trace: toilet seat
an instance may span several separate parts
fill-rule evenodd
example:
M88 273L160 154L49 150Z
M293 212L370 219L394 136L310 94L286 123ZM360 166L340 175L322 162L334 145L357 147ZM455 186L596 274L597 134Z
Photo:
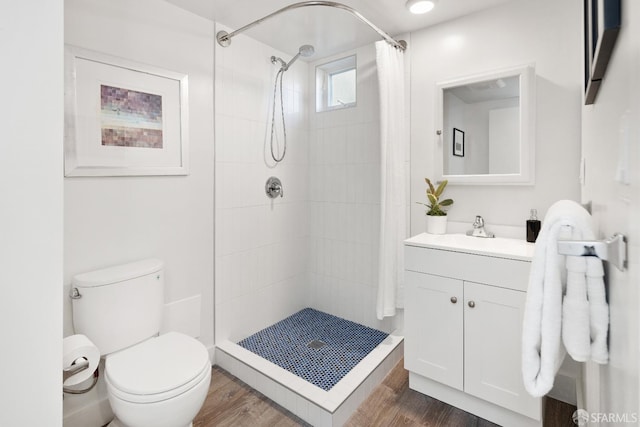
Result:
M109 390L115 397L131 403L152 403L170 399L191 389L207 378L211 371L211 367L208 352L202 343L191 337L180 333L170 332L121 351L106 358L105 377Z

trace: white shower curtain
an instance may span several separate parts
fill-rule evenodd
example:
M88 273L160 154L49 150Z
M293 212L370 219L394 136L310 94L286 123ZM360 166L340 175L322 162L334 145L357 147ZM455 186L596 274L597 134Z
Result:
M405 123L404 53L383 41L378 41L376 45L380 103L381 176L381 206L377 304L376 311L378 319L395 315L398 302L398 291L403 285L404 252L403 241L406 237L405 154L407 133Z

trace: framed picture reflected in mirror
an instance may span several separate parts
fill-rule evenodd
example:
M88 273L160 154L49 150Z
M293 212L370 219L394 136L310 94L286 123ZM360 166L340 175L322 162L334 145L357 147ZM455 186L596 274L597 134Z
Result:
M453 156L464 157L465 145L465 138L464 131L453 127Z

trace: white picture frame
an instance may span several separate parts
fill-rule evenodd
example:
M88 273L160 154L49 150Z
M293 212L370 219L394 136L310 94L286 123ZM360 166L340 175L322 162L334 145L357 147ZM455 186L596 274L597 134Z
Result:
M437 181L446 180L452 185L535 185L535 180L536 104L536 72L534 63L521 65L482 72L466 76L449 79L436 84L435 108L435 118L436 128L433 153L435 161L434 175ZM518 165L517 171L505 173L461 173L457 171L448 172L448 162L452 159L463 160L455 156L447 157L451 152L449 143L451 136L448 131L452 126L445 128L447 112L444 105L445 91L462 86L517 77L519 90L519 101L518 105L520 110L518 125L519 142L517 156L513 163ZM461 124L460 128L465 130L465 163L473 153L473 148L466 147L466 142L473 143L473 132L466 124Z
M188 175L188 76L183 74L72 46L65 45L65 139L64 168L66 177L100 176Z

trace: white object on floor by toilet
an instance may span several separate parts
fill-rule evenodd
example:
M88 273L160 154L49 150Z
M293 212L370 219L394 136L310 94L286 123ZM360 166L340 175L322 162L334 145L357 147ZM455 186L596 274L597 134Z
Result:
M72 283L73 318L75 331L86 335L96 344L105 360L105 379L109 401L116 418L109 426L148 427L188 427L204 402L210 384L211 368L208 352L204 345L194 338L180 333L172 332L157 336L161 325L164 298L164 282L163 263L158 260L150 259L74 276Z

